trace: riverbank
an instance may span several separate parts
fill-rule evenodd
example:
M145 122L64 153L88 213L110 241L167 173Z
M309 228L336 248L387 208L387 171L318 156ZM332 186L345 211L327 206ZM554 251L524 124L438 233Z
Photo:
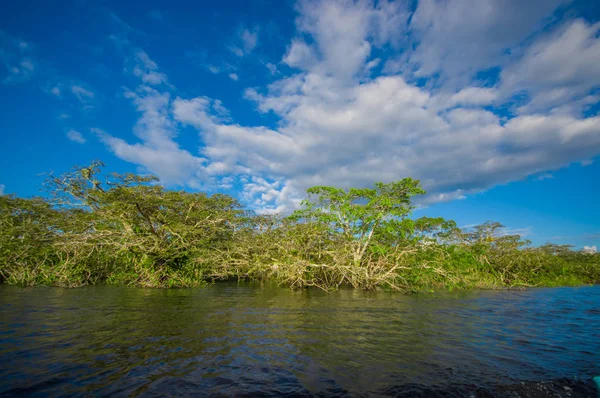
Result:
M102 172L102 164L97 162L87 167L80 167L60 176L49 175L44 185L49 193L43 198L0 197L0 282L19 285L44 285L70 287L104 284L150 287L197 287L221 280L269 281L292 288L313 287L329 291L348 286L359 289L416 292L435 290L494 289L541 286L566 286L600 283L600 254L573 250L571 246L549 244L534 248L524 237L509 234L500 223L489 221L469 229L459 229L454 221L438 218L410 218L414 196L424 194L419 182L410 178L388 183L376 183L373 188L345 189L321 186L310 188L299 209L290 216L257 214L244 208L236 199L226 195L167 190L158 184L156 177Z
M96 259L89 257L83 262L53 262L48 260L30 267L5 267L2 272L6 277L4 283L26 286L42 285L64 287L77 287L99 284L162 288L203 287L216 282L237 280L242 281L267 282L295 289L302 288L317 288L327 291L345 287L369 290L399 291L409 293L446 290L451 291L476 289L491 290L587 285L600 283L598 257L570 252L559 254L550 253L543 248L503 252L495 256L493 251L488 251L484 261L479 261L469 248L442 246L430 246L407 252L396 258L394 262L366 262L361 266L338 264L315 264L300 260L292 262L284 258L277 260L269 249L257 244L254 249L266 254L252 262L239 257L235 262L223 259L208 265L202 263L207 257L194 259L180 268L156 267L149 261L115 255L117 262L107 253Z

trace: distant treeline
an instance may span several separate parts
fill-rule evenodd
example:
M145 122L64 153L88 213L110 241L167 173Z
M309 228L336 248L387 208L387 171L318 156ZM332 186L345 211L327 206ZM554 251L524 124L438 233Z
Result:
M300 210L289 216L259 215L245 209L233 198L227 195L168 190L157 184L157 178L130 174L102 173L102 163L96 162L59 176L49 174L44 185L49 194L44 198L21 198L10 195L0 196L0 282L22 285L47 285L73 287L99 283L154 287L193 287L219 280L273 281L294 288L313 286L327 290L345 286L364 289L382 289L402 291L428 291L437 289L500 288L589 284L600 282L600 255L574 251L570 246L549 244L534 248L519 235L508 235L501 224L491 221L467 230L457 228L455 222L438 218L410 218L413 196L423 194L419 181L408 178L392 183L376 183L372 189L341 189L323 186L310 188Z

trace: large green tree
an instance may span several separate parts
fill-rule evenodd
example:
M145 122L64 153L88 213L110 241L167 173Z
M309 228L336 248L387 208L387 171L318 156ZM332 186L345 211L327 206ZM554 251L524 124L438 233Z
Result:
M340 234L350 250L354 265L360 265L376 231L380 228L385 228L387 223L396 223L409 215L414 208L411 200L414 195L424 194L419 181L409 178L405 178L401 180L388 183L378 182L374 184L374 188L351 188L347 190L328 186L316 186L307 190L308 198L301 203L302 208L293 213L292 218L298 220L302 219L307 221L326 225L333 231Z

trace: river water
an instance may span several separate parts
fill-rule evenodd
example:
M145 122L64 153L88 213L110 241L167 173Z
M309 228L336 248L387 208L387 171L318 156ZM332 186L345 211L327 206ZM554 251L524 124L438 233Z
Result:
M163 290L101 286L71 289L37 287L23 288L0 285L0 395L13 396L117 395L128 396L460 396L472 397L505 396L597 396L591 378L600 374L600 286L509 291L481 291L452 294L440 293L411 296L390 293L343 290L329 294L314 290L292 292L282 288L245 284L219 283L204 289Z

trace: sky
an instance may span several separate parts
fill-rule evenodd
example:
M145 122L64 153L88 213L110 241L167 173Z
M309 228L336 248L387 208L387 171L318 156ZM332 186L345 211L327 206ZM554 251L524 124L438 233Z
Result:
M316 0L248 1L38 1L3 2L0 22L0 194L38 195L44 172L63 172L96 159L103 161L109 171L155 173L167 188L227 193L258 212L289 212L298 207L306 189L317 184L359 188L409 177L420 179L428 194L418 200L415 216L444 216L464 227L494 219L505 225L507 233L520 233L537 245L548 242L600 248L600 2L589 0L320 1Z

